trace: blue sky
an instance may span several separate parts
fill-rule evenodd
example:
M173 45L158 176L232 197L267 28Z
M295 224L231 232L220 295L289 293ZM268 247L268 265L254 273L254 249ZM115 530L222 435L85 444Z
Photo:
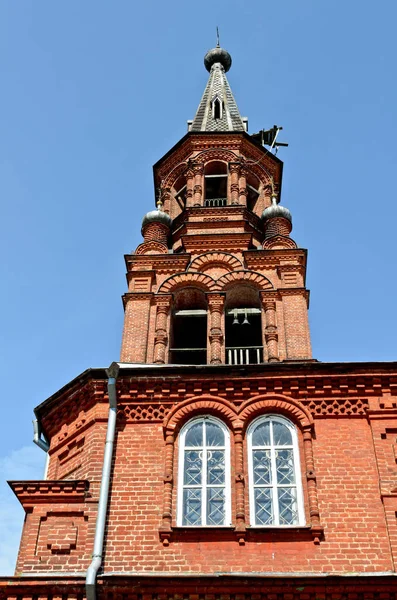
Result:
M126 290L123 255L140 244L140 223L145 212L153 207L152 165L186 132L186 120L193 118L208 76L202 64L204 53L215 44L215 27L219 25L222 45L231 53L234 62L228 77L242 115L248 116L250 133L278 124L284 127L282 138L291 145L278 153L285 164L282 202L292 211L296 242L309 250L308 286L311 291L310 317L314 357L323 361L397 360L395 216L396 118L395 45L396 2L287 0L281 2L221 0L214 2L103 0L56 2L52 0L3 0L0 5L0 127L1 277L0 314L2 378L2 434L0 438L0 574L12 574L24 514L3 480L42 478L45 454L31 443L33 408L88 367L107 366L119 357L123 314L120 296Z

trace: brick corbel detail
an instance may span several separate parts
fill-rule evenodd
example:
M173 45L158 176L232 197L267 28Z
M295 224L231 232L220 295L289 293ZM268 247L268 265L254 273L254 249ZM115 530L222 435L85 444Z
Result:
M84 503L88 492L89 484L88 480L32 480L30 481L10 481L9 485L26 511L30 507L40 504L57 504Z
M169 338L168 333L168 317L172 301L172 294L157 296L155 298L155 303L157 307L155 328L154 349L154 364L165 364Z
M229 162L230 183L231 205L239 205L239 182L240 164L237 162Z
M268 362L278 362L279 360L278 334L276 314L276 304L274 294L271 296L261 293L261 301L265 316L265 326L264 337L266 345L268 358Z
M222 321L225 299L225 294L217 293L209 293L207 296L210 320L209 331L209 336L210 364L222 364L224 357L224 339Z

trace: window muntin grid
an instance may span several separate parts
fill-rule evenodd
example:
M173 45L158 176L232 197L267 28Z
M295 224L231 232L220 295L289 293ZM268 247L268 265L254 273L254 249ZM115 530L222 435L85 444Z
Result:
M205 416L188 422L181 431L179 449L179 467L178 506L177 525L182 526L192 527L199 526L225 526L230 525L231 516L230 501L230 444L229 433L224 424L212 417Z
M296 526L304 524L304 515L300 469L298 443L296 430L292 423L285 418L275 415L268 415L253 422L248 430L249 488L251 525L260 527L277 526Z

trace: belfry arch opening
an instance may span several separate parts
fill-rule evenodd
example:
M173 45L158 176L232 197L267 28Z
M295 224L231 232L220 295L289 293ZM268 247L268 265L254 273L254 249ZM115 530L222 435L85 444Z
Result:
M170 364L206 364L207 360L207 302L204 292L196 288L191 287L176 291L174 297L174 303L171 322L171 331Z
M172 195L175 200L174 205L172 208L172 218L176 218L185 208L186 204L186 194L187 188L186 179L185 175L181 175L174 183L172 189Z
M249 173L247 177L247 208L252 211L255 212L256 205L260 194L259 187L260 189L260 182L258 178L253 174Z
M227 291L225 307L225 362L228 364L258 364L263 362L263 348L261 311L259 293L257 289L247 285L236 285Z
M213 161L206 164L204 170L204 178L205 188L204 203L206 207L221 206L226 206L227 202L227 183L228 179L227 164L220 161Z

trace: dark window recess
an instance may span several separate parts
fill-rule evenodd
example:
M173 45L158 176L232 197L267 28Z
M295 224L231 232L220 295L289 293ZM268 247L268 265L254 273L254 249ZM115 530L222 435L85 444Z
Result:
M180 310L173 314L172 343L170 361L171 364L206 364L207 350L207 314L205 310L199 309L192 310Z
M227 175L205 175L205 206L226 206L227 190ZM213 201L217 201L216 203Z
M186 204L186 194L187 188L186 183L180 190L176 192L175 197L178 203L180 208L183 210Z
M256 202L259 196L259 192L253 187L251 185L247 185L247 206L250 211L254 210Z
M214 119L220 119L222 116L222 105L220 100L218 99L220 98L216 98L213 102L213 115Z
M261 313L260 309L254 308L239 308L226 311L225 325L226 359L226 364L258 364L263 362L263 353L261 323Z

